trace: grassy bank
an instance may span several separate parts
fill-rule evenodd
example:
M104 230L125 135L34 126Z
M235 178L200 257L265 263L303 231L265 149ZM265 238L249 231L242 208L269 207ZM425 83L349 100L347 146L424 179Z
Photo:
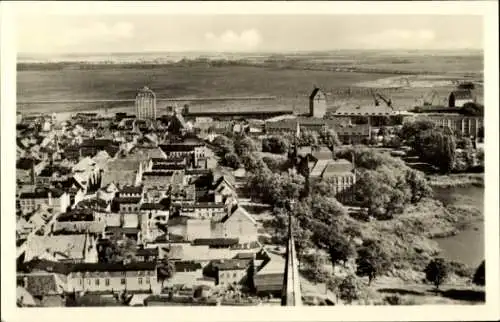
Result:
M472 185L480 187L484 187L484 173L460 173L462 174L439 175L434 175L428 176L429 184L434 187L448 188L449 187L465 187L469 185Z
M469 224L482 218L481 211L471 206L452 206L446 207L439 201L427 198L418 204L409 206L402 214L391 220L363 222L348 218L346 224L359 231L363 240L368 239L380 240L384 249L388 251L394 265L393 271L389 272L389 276L396 276L408 281L421 282L421 272L431 259L439 255L441 251L434 238L454 235ZM461 270L466 269L461 265L457 264L455 268L460 275L465 275Z

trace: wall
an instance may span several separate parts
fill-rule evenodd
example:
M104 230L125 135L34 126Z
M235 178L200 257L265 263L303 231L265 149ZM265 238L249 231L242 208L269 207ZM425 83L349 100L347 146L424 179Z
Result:
M245 269L231 270L222 270L218 271L218 284L224 286L228 286L232 284L239 284L246 275L247 271L246 267Z

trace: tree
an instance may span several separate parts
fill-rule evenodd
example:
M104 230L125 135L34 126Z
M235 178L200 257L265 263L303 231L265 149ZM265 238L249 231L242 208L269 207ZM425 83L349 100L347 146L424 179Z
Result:
M217 136L212 142L213 147L214 145L214 153L221 158L223 158L226 154L234 152L234 148L232 140L227 137L228 136L221 135Z
M406 183L408 184L411 194L411 203L417 203L422 199L428 197L432 195L432 189L423 175L420 171L409 169L406 173Z
M350 304L355 300L359 298L360 294L360 286L355 276L350 275L339 282L337 288L339 297L344 301Z
M319 133L319 139L320 143L328 147L337 146L341 145L341 143L336 132L332 129L322 129Z
M241 136L236 139L234 143L234 150L239 157L240 155L240 157L244 155L253 153L257 151L258 149L256 142L251 138L247 136Z
M339 202L336 199L317 195L313 195L311 202L311 213L313 218L322 222L328 225L332 225L335 218L347 215L347 211L345 207Z
M346 263L349 258L355 254L355 250L352 244L348 238L342 234L338 233L332 233L329 240L328 251L332 265L335 265L341 263Z
M262 158L262 160L272 172L282 172L287 170L288 164L288 160L280 157L267 157L267 156Z
M356 183L356 195L362 206L368 209L368 215L381 218L382 217L388 216L388 208L391 202L394 203L396 202L395 198L401 198L402 194L395 195L398 193L395 187L395 183L396 179L393 174L389 170L385 171L368 170L361 172L361 173Z
M169 279L173 277L175 273L175 266L173 262L166 258L159 263L157 268L158 280L160 280L162 289L164 288L164 281Z
M356 272L358 276L368 276L369 280L369 284L379 275L390 268L390 260L388 255L382 248L379 243L374 240L366 240L359 248L357 252L358 256L356 260L357 268L357 272Z
M263 152L268 152L276 154L282 154L287 152L290 144L286 138L281 136L271 136L273 137L268 137L263 139L262 144L262 148Z
M250 154L246 154L241 157L241 161L246 171L250 172L254 172L261 171L266 168L267 168L267 166L261 158L255 153L248 153Z
M485 284L485 263L484 259L480 265L479 265L474 274L472 281L475 284L480 286L484 286Z
M439 287L447 278L449 272L449 268L445 260L441 258L431 260L424 271L426 275L426 280L434 284L437 290Z
M425 120L420 120L415 122L410 122L404 123L402 128L399 133L400 138L408 144L409 146L414 147L415 142L419 133L425 131L430 130L435 128L435 124L431 121Z
M318 135L316 132L308 131L302 131L300 137L300 145L303 146L318 146L319 141L318 139Z
M231 152L226 154L225 154L223 159L222 162L223 165L234 169L238 169L241 165L241 162L237 154L233 152Z

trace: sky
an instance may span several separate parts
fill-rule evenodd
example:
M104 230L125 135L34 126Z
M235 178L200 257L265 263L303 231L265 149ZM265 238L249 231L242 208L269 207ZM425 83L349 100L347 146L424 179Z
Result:
M272 15L143 15L127 15L23 15L16 18L17 46L19 53L41 54L62 53L102 53L170 51L174 52L191 51L216 52L276 52L338 50L343 49L413 49L430 50L483 49L483 22L481 16L463 15Z

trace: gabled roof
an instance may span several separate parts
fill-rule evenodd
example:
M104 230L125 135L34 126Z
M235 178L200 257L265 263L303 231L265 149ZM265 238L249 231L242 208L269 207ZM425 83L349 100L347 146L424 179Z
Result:
M245 209L238 205L234 205L232 210L231 210L230 214L226 215L221 221L222 222L226 222L231 218L234 216L238 216L239 215L245 217L251 222L254 224L258 223L256 221Z
M332 175L350 172L352 172L354 168L353 164L349 161L344 159L333 160L329 162L325 168L322 174L322 177L327 177Z

